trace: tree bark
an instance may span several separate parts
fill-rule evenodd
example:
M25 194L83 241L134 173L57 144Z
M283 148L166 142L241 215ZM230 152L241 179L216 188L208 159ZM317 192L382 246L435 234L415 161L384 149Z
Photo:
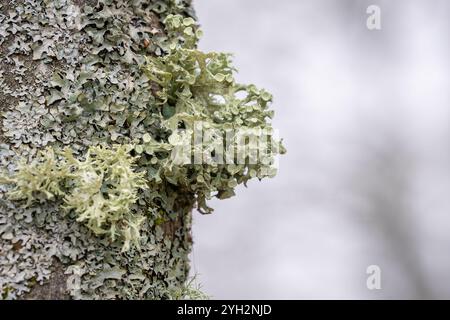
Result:
M182 10L174 1L128 0L117 1L101 0L18 1L0 0L0 170L13 170L15 160L19 157L32 158L38 151L48 146L68 146L82 153L88 146L104 140L109 144L125 142L140 127L126 126L126 121L120 124L120 115L124 113L117 97L122 99L127 108L149 104L149 100L142 91L153 87L144 81L137 62L141 56L159 54L153 39L164 35L161 19L170 12L193 15L189 1ZM182 287L188 276L189 264L188 257L191 247L190 211L193 199L186 199L174 216L160 223L146 222L141 249L120 254L120 247L106 239L94 235L71 216L60 212L57 204L42 204L26 209L8 200L5 189L0 186L0 297L6 299L144 299L170 298L172 293ZM104 110L119 109L111 117ZM85 112L88 107L95 108L89 113Z

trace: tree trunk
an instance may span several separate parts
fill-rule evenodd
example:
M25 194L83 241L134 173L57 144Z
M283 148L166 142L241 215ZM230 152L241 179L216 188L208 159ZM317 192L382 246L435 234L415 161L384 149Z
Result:
M70 147L81 155L90 145L125 143L142 134L147 119L139 119L142 109L150 104L153 86L144 76L139 66L143 56L161 54L156 41L158 37L164 37L161 20L170 13L193 16L189 1L159 0L42 0L0 0L0 169L12 171L18 157L31 159L46 146ZM178 205L179 210L167 219L156 222L149 220L144 223L140 248L121 253L121 246L105 237L96 236L69 214L61 212L59 202L44 203L25 208L8 199L5 188L0 185L0 298L9 299L146 299L171 298L185 283L189 271L188 255L191 249L190 214L193 199L187 199Z

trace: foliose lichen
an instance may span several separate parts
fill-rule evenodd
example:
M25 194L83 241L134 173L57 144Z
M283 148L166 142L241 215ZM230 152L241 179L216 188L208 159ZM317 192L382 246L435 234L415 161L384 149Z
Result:
M272 98L269 93L254 86L236 84L230 55L222 53L205 53L195 48L201 34L188 0L59 0L55 1L13 0L6 5L0 0L0 119L0 168L2 172L0 184L0 296L6 300L25 296L32 286L43 284L51 279L55 258L63 265L67 280L67 294L74 299L146 299L173 298L197 295L186 282L189 268L187 256L191 247L190 228L192 207L196 206L202 212L212 212L205 202L212 197L226 198L233 195L236 186L249 180L274 175L273 156L285 150L271 134L270 120L272 113L268 108ZM264 130L269 131L270 153L261 155L261 161L253 164L247 160L224 163L211 161L221 138L229 132L243 127L250 129L249 143ZM180 163L172 156L179 146L186 143L198 123L215 130L201 156L205 163ZM232 150L241 142L232 134L228 146ZM188 144L190 151L196 152L199 146Z

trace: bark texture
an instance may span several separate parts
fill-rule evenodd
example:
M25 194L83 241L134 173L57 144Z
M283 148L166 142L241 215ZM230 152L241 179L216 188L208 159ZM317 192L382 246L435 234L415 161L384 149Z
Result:
M143 112L151 106L154 87L143 75L139 67L142 56L162 54L155 40L165 36L161 21L167 14L193 15L189 1L118 0L66 0L50 1L28 0L0 0L0 169L14 171L15 162L19 157L32 158L41 150L49 146L69 147L82 154L89 145L126 143L148 131L158 135L158 126L142 116ZM8 199L5 188L0 186L0 299L141 299L170 298L178 292L186 280L189 268L188 255L191 248L190 215L193 199L177 200L178 212L152 212L159 219L144 221L141 247L122 253L120 245L104 237L96 236L69 214L61 212L59 202L42 203L26 208ZM147 215L145 204L140 204L142 212Z

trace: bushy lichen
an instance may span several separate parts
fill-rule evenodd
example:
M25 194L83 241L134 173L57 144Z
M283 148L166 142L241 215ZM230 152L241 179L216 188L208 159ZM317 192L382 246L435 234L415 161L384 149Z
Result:
M64 203L63 208L76 214L76 220L85 223L89 229L97 235L108 235L114 242L118 237L124 242L123 251L129 250L131 241L139 247L140 227L145 218L137 214L132 208L138 199L138 191L148 189L143 172L138 173L134 171L133 165L136 159L131 157L129 153L131 146L115 145L109 148L99 146L89 148L84 160L77 160L69 148L57 152L52 148L47 148L39 153L37 158L28 164L24 158L20 160L16 172L10 176L0 175L0 183L9 184L14 187L7 192L11 200L25 200L24 206L29 207L35 202L41 203L45 200L63 199Z
M196 203L200 212L211 212L205 201L213 196L224 198L233 195L236 186L249 180L274 175L273 157L284 150L273 134L269 121L273 112L267 109L272 98L269 93L254 86L235 84L230 55L222 53L203 53L195 47L201 34L188 1L178 0L76 0L41 1L24 0L14 6L0 7L0 74L0 115L3 119L0 131L0 165L4 173L0 187L0 290L6 299L22 297L34 283L41 284L49 280L54 259L61 261L67 275L67 290L72 298L170 298L186 296L188 266L187 255L190 250L190 211ZM215 161L220 138L228 137L228 148L232 151L242 143L237 136L227 134L243 128L248 129L246 137L251 145L264 130L268 133L268 153L260 154L260 162L251 162L249 156L233 156L225 162ZM201 146L187 143L199 123L206 129L215 130ZM180 162L178 151L186 145L192 154L200 154L201 162Z
M114 242L117 236L124 240L123 251L128 251L131 241L139 247L140 227L146 217L136 213L133 207L138 199L138 191L148 189L143 172L135 172L133 166L136 159L129 155L131 146L115 146L111 148L97 147L92 147L88 150L85 161L81 161L75 158L70 150L66 149L64 153L64 159L71 175L66 183L70 191L64 198L64 209L73 210L77 215L77 221L85 222L89 229L97 235L107 234Z
M7 192L9 199L18 201L25 200L24 207L29 207L34 202L43 202L43 200L52 200L59 196L65 195L62 189L63 181L70 176L70 168L63 163L59 163L52 148L47 148L46 150L39 152L39 157L29 164L24 158L18 160L17 171L10 176L6 175L0 175L0 184L9 184L15 187Z
M174 300L207 300L212 298L204 292L203 292L200 285L196 281L196 275L190 279L186 281L184 285L170 291L169 294L169 299Z

